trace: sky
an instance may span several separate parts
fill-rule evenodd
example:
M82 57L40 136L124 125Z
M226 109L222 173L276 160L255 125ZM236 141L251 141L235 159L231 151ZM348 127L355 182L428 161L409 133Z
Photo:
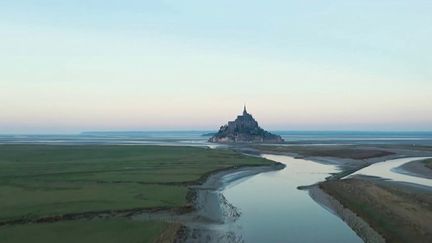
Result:
M242 112L243 103L264 128L274 130L432 130L432 0L320 0L314 1L296 0L238 1L168 0L163 1L127 0L118 1L108 0L22 0L18 1L0 0L0 133L69 133L98 130L190 130L216 129Z

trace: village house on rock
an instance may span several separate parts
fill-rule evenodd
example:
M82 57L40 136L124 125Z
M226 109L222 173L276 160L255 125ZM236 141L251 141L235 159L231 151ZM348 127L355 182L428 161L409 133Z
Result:
M258 122L254 119L252 115L248 113L245 105L244 107L243 114L238 116L235 121L229 121L227 125L222 126L218 132L214 136L209 139L209 142L220 143L283 143L284 141L281 136L270 133L259 127Z

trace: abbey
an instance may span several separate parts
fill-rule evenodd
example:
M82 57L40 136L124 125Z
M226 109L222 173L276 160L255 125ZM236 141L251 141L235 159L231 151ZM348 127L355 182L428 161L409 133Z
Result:
M229 121L227 125L222 126L219 130L214 136L209 139L209 142L220 143L283 143L284 141L281 136L273 134L259 127L258 122L254 119L252 115L248 113L245 105L244 107L243 114L238 116L234 121Z

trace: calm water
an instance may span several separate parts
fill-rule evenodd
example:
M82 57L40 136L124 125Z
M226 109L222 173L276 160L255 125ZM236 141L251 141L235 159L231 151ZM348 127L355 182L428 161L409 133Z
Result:
M83 145L97 144L98 145L160 145L183 146L216 146L213 144L207 143L208 137L202 136L205 131L155 131L151 132L100 132L76 134L56 135L0 135L0 144L60 144Z
M259 174L234 184L226 189L223 193L229 202L240 209L241 216L230 229L236 229L237 239L242 239L246 242L304 242L363 242L344 222L312 200L306 191L297 190L297 186L308 185L321 181L332 172L337 172L336 166L325 165L301 159L296 159L286 156L266 155L263 157L286 164L286 168L279 171Z
M373 164L354 173L350 176L357 175L361 175L374 176L392 180L417 184L432 187L432 180L424 178L414 176L407 174L401 169L397 168L406 163L419 160L429 158L427 157L415 157L413 158L405 158L389 160Z
M79 134L53 135L0 135L0 144L11 143L17 143L72 144L149 144L190 145L205 144L210 136L202 136L213 131L136 131L126 132L87 132ZM307 144L311 145L316 144L406 144L432 145L432 132L370 132L348 131L274 131L279 134L291 145L302 144Z

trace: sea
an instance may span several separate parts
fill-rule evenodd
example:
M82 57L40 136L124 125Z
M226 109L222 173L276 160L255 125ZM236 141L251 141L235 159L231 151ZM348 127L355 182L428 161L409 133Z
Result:
M95 144L104 145L146 145L170 145L203 146L210 145L207 141L214 131L209 131L203 130L201 131L94 131L84 132L77 134L0 134L0 144ZM392 144L427 145L432 145L432 131L421 132L421 131L410 132L402 131L297 131L272 131L273 133L281 135L286 141L284 145L288 146L309 145L338 145L375 144Z

